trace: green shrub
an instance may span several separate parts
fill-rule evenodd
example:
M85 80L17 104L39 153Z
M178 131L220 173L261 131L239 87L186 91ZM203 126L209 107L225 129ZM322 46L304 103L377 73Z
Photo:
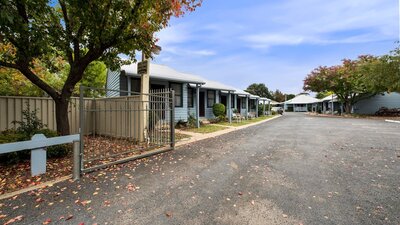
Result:
M43 129L45 126L42 122L37 116L37 110L39 109L32 110L34 111L30 111L27 109L22 111L22 117L23 117L22 121L15 121L11 122L14 124L18 124L19 126L17 129L18 132L21 133L29 134L33 134L37 131Z
M178 123L177 121L175 127L176 128L178 129L187 127L187 122L181 119L179 121L178 119Z
M214 116L219 118L221 117L225 117L225 107L224 105L220 103L217 103L213 105L213 108L212 106Z
M272 115L276 115L278 113L275 111L271 111L271 113Z
M258 107L258 116L265 116L263 115L264 111L264 105L263 104L259 104ZM267 106L265 106L265 111L267 111Z
M10 129L12 130L7 130L0 133L0 144L16 142L23 141L31 140L33 135L27 134L14 129ZM30 158L30 150L24 150L22 151L14 152L0 155L0 161L7 164L11 164L16 163L23 160L26 160ZM47 158L57 158L66 156L71 150L71 146L67 144L62 145L49 146L47 149ZM58 136L56 132L48 129L42 129L35 132L37 134L44 134L48 138L54 137Z
M196 116L194 116L191 114L189 114L188 117L187 127L189 128L193 128L197 126L197 121L195 117Z
M36 115L37 110L32 111L24 110L22 114L24 119L21 121L13 121L14 124L18 124L20 126L16 129L12 129L6 130L0 133L0 144L31 140L32 136L36 134L44 134L48 138L54 137L58 136L57 132L47 129L42 128L46 126L42 122ZM30 150L24 150L22 151L14 152L0 155L1 162L5 162L6 164L10 164L25 160L30 158ZM51 146L47 148L47 157L50 158L62 157L67 155L71 149L70 145L65 144L61 145Z

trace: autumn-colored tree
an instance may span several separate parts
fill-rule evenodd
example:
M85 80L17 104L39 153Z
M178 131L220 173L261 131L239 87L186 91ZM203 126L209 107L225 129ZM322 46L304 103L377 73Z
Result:
M356 60L344 59L342 65L332 66L331 67L321 66L313 70L305 79L303 89L307 91L320 92L331 92L335 94L342 103L344 103L346 113L350 113L353 105L360 100L368 96L374 95L365 83L365 72L360 65L368 61L372 60L373 57L369 56L361 56Z
M32 0L14 1L1 1L0 26L0 40L3 45L12 45L12 51L0 54L0 67L6 67L18 70L33 83L54 99L56 106L56 114L57 130L60 134L65 135L70 133L67 111L69 99L72 95L76 84L81 80L88 65L95 60L101 60L108 66L115 69L123 63L129 63L135 60L135 54L138 49L150 57L151 51L157 41L153 34L168 25L169 17L182 15L188 11L192 11L201 4L201 0L126 0L116 1L94 0L89 1L59 0L57 4L48 0ZM69 71L65 81L60 89L53 86L41 78L34 69L35 59L46 65L45 69L52 69L55 62L54 57L60 57L69 63ZM126 54L130 59L125 61L119 59L118 54Z
M276 89L276 91L274 92L272 92L272 99L278 102L284 102L285 100L285 94L280 91L281 90Z

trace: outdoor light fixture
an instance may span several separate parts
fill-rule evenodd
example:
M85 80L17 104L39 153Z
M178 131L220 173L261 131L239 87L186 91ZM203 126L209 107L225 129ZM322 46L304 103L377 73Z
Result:
M155 54L155 55L159 55L162 49L161 46L155 45L154 45L151 50L151 52Z

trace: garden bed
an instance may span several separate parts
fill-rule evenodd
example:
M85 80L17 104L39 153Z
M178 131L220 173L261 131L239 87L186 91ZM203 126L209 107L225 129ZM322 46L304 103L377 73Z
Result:
M191 132L197 133L201 133L203 134L207 133L211 133L222 130L226 129L229 127L218 126L210 124L205 124L207 125L201 125L200 128L186 128L181 130Z
M32 177L30 170L30 160L24 160L14 164L8 165L4 163L0 164L0 195L1 195L44 183L50 181L58 179L72 174L72 153L70 153L66 156L61 158L47 158L47 172L41 175ZM112 140L102 137L91 138L85 137L85 151L89 150L93 152L92 157L97 155L105 149L111 150L110 154L116 154L119 156L105 158L101 160L93 161L85 165L87 166L106 162L109 160L116 160L135 155L139 155L148 150L151 150L151 148L140 147L132 142L128 142L125 140L112 139ZM181 134L176 133L176 141L190 137L189 135ZM139 149L136 151L130 151L126 154L117 154L127 152L127 149L135 149Z
M236 127L250 124L262 121L276 116L270 116L261 116L257 118L254 118L246 120L245 119L238 122L239 121L232 120L232 123L226 122L220 122L216 124L221 125L228 126L232 126Z

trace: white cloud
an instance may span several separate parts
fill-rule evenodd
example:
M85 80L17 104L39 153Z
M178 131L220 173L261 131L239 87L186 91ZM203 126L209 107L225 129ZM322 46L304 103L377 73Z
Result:
M289 0L278 6L275 5L274 10L270 15L265 15L265 25L255 32L251 30L250 34L241 36L241 39L247 42L247 45L254 47L268 47L277 45L316 44L358 43L363 43L381 41L396 40L398 32L399 14L398 9L394 8L392 1L388 0L384 1L372 0L368 1L362 0L338 0L334 1L316 0L305 0L301 1ZM267 9L270 5L260 6L259 11Z
M300 36L295 36L279 34L280 33L274 34L270 34L266 33L264 34L258 34L250 35L242 37L242 40L246 41L250 43L252 47L257 48L266 48L275 45L294 45L299 44L303 42L305 38Z

